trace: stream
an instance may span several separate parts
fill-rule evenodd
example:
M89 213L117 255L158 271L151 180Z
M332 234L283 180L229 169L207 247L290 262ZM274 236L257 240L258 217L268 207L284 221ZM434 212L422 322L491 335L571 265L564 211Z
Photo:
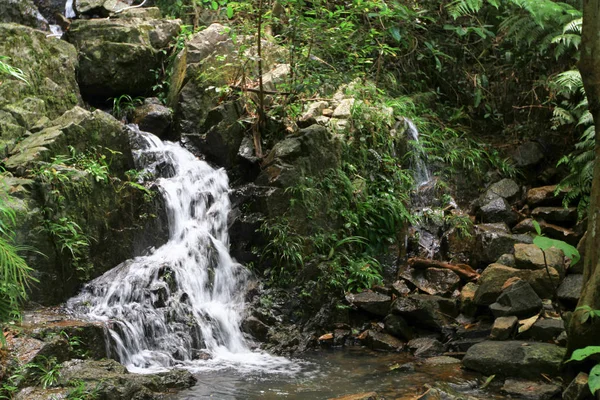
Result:
M306 353L301 360L293 360L302 367L300 371L292 375L253 373L242 374L232 369L194 374L199 382L193 387L170 398L176 400L211 399L229 400L280 399L314 400L334 398L346 395L368 392L375 392L386 399L414 399L423 393L423 385L443 381L445 386L476 399L499 399L505 397L473 389L479 386L480 375L462 370L459 363L439 365L428 364L421 359L416 359L407 353L381 353L358 347L323 350Z

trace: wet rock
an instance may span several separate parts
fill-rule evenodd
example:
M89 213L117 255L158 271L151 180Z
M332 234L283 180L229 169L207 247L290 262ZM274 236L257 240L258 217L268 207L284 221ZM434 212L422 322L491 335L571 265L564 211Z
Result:
M529 283L519 280L502 291L496 302L490 305L490 309L496 318L507 316L515 316L521 318L531 316L538 313L542 307L542 301L533 289Z
M475 294L475 303L478 305L489 305L495 302L499 295L501 294L504 283L511 278L519 278L529 283L537 295L541 298L551 298L554 291L555 284L560 281L559 273L553 268L549 268L551 279L549 278L545 269L535 270L521 270L497 264L490 264L481 275L479 281L479 286Z
M507 379L501 389L506 394L520 398L535 400L548 400L554 398L561 392L561 388L559 385L529 381L511 379Z
M10 65L23 71L27 78L27 82L16 79L5 79L0 87L0 111L5 110L7 106L17 107L30 112L29 106L42 100L44 106L44 113L49 119L54 119L81 102L79 89L76 79L76 69L78 65L77 52L71 44L61 40L46 37L47 33L26 26L13 24L0 24L0 54L10 58ZM19 125L23 122L30 126L31 121L19 121L20 117L16 116L11 125ZM29 99L35 98L31 104L24 104Z
M562 396L563 400L587 400L595 398L591 393L589 388L588 381L589 376L586 373L580 372L567 387L564 392Z
M392 303L391 312L401 316L406 319L409 323L419 325L425 328L440 330L449 323L448 316L453 317L457 315L456 303L453 299L443 298L438 296L415 294L404 297L399 297Z
M348 340L352 335L352 331L349 329L335 329L333 335L333 345L336 346L344 346Z
M392 291L394 295L403 297L404 296L408 295L411 291L411 289L409 288L404 280L396 280L392 285Z
M410 340L407 345L413 354L417 357L431 357L440 355L444 352L444 348L443 344L436 339L428 337L418 338Z
M512 157L514 162L517 167L529 167L534 166L540 163L544 158L544 154L543 150L539 144L534 142L526 142L521 145L513 152Z
M501 255L513 252L515 243L533 243L531 236L522 234L511 234L508 228L505 224L480 224L476 226L476 241L474 255L478 263L486 264L495 262Z
M540 318L535 322L531 328L519 335L519 338L545 342L549 342L557 339L565 330L565 325L563 320L559 318Z
M519 377L527 379L538 379L541 374L555 375L557 374L566 350L555 345L546 343L514 341L487 341L473 345L467 352L463 360L463 365L467 368L489 375L494 374L506 377Z
M460 309L462 314L469 316L474 316L477 310L477 306L474 301L476 290L477 292L478 285L472 282L469 282L463 287L460 293Z
M143 20L137 19L87 19L73 20L66 36L67 40L79 50L79 66L78 79L82 94L90 98L100 98L104 100L109 97L116 97L126 94L137 96L149 93L157 80L153 71L161 67L162 55L160 51L167 48L170 41L176 37L180 28L180 20L157 20L153 19Z
M564 192L560 192L557 196L555 193L557 185L549 185L530 189L527 193L527 203L531 206L559 206L564 196Z
M376 392L366 392L362 393L359 393L346 395L334 398L330 398L327 400L383 400L384 398L379 396Z
M169 138L169 129L173 119L172 110L162 105L157 98L146 98L142 106L136 108L133 113L132 118L132 122L138 125L140 130L152 133L162 139L166 139Z
M537 245L531 244L515 244L514 247L515 267L521 269L538 269L545 268L546 265L555 269L563 276L565 271L564 262L564 254L562 250L552 247L543 251Z
M451 263L458 263L471 264L472 254L475 244L475 228L470 224L467 230L468 234L454 226L445 232L442 238L442 246L446 255L446 256Z
M41 14L32 0L0 0L0 23L13 23L28 26L37 29L47 31L49 30L49 26L48 22Z
M413 332L410 326L403 317L394 314L390 314L385 317L384 322L384 327L385 331L401 339L406 340L411 340L413 336Z
M428 365L449 365L462 363L460 359L448 356L433 356L435 357L430 357L424 360L424 363Z
M193 386L196 380L189 371L176 369L161 373L142 375L129 373L125 367L113 360L88 361L78 360L73 360L64 363L58 384L66 386L71 382L83 382L87 390L94 390L98 393L98 397L117 400L144 399L151 400L164 398L164 394L175 389L181 390Z
M511 179L505 178L489 186L486 192L485 197L493 197L493 195L503 198L510 202L518 199L520 194L520 190L519 186L516 182Z
M464 392L465 388L461 388L460 386L447 383L437 382L433 384L428 384L424 385L425 393L418 397L417 400L478 400L477 397L472 396ZM467 390L471 389L469 386Z
M378 332L373 330L369 330L366 337L365 342L368 347L374 350L387 351L401 351L404 346L404 342L391 335L382 332Z
M583 274L568 274L565 278L559 287L557 293L557 295L560 301L570 306L575 306L579 299L583 286Z
M566 208L562 207L537 207L531 213L534 218L538 219L542 219L547 222L551 223L566 224L573 224L577 222L577 208L573 207Z
M496 196L482 204L478 212L479 219L484 223L492 223L503 222L512 226L518 221L518 215L512 208L505 198L498 196Z
M507 340L513 337L518 323L518 318L515 316L506 316L504 317L500 317L495 320L490 335L490 339L495 340Z
M384 317L389 313L391 302L391 297L383 294L371 291L365 291L360 293L346 295L346 299L349 303L354 305L361 309L373 314Z
M513 254L503 254L503 255L499 257L497 261L495 263L515 268L516 266L516 262L515 255Z
M411 268L407 268L400 273L400 277L408 281L424 292L433 295L449 295L457 288L460 282L460 277L455 273L449 269L437 268L417 269Z
M269 327L257 318L252 315L244 320L241 327L243 331L248 333L258 340L262 342L266 341L268 337Z

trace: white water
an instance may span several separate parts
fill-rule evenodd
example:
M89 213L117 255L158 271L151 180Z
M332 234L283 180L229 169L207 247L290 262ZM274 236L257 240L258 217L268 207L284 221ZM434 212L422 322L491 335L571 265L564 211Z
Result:
M425 154L419 146L419 133L417 128L413 122L409 119L405 117L406 129L405 130L408 140L413 142L412 149L413 155L411 168L413 172L413 177L415 181L415 186L418 188L430 182L431 180L431 175L429 170L428 170L425 158Z
M79 295L68 301L68 307L94 320L105 321L109 335L111 355L135 372L154 372L177 366L198 370L233 368L242 372L263 372L294 373L298 367L287 359L251 351L249 342L239 328L245 305L243 300L248 271L229 257L227 219L230 208L228 193L228 179L224 169L215 170L206 163L197 159L178 144L160 141L156 136L135 129L137 143L141 143L141 148L134 153L139 169L144 169L158 178L156 182L165 201L169 224L169 241L151 254L128 260L89 283Z
M65 17L68 18L75 18L76 16L73 5L75 0L67 0L65 6Z

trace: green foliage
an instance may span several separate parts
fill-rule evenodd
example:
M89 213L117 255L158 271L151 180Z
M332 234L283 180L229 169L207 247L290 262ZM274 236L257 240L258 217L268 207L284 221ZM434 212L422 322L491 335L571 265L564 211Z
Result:
M575 350L567 362L574 361L581 361L595 355L600 354L600 346L587 346L587 347L580 349ZM588 378L588 385L590 390L593 396L600 388L600 362L591 368Z
M39 356L35 358L35 362L28 363L24 367L43 387L45 389L55 385L58 381L60 377L60 373L62 366L55 357Z
M536 230L537 234L533 241L534 244L544 251L552 247L558 248L563 251L564 255L571 260L571 266L575 265L580 259L580 255L577 249L573 246L563 241L542 236L541 230L540 226L538 222L534 220L533 223Z
M15 235L14 231L16 220L16 213L12 206L9 194L3 185L0 195L0 322L6 322L20 317L19 309L20 303L27 299L27 288L31 282L38 282L32 275L33 270L29 267L24 259L19 254L24 251L32 251L30 247L15 244ZM0 333L0 343L4 343L4 336Z
M95 400L99 398L99 392L98 387L92 389L88 389L84 381L75 381L71 384L75 387L68 391L66 399L69 400Z
M5 56L0 56L0 78L3 76L7 76L12 78L17 79L23 82L28 83L22 70L14 67L7 63L10 59L9 57ZM2 82L0 79L0 84L2 84Z
M577 307L575 311L581 311L580 316L580 320L582 324L585 324L588 320L592 320L596 318L600 317L600 310L595 310L591 308L591 307L587 305L585 305Z
M135 108L143 103L142 98L136 97L134 98L127 94L125 94L118 97L112 98L113 101L112 114L115 118L120 119L124 118L130 114Z

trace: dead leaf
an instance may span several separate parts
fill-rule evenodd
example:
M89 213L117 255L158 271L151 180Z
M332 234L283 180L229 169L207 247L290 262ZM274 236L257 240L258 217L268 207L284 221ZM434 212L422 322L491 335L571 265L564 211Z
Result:
M502 291L509 287L516 282L522 280L518 277L513 277L506 280L502 287Z
M522 333L530 329L533 325L539 318L539 314L527 319L519 321L520 326L518 330L518 333Z
M322 341L333 340L333 333L326 333L318 338L319 341Z

